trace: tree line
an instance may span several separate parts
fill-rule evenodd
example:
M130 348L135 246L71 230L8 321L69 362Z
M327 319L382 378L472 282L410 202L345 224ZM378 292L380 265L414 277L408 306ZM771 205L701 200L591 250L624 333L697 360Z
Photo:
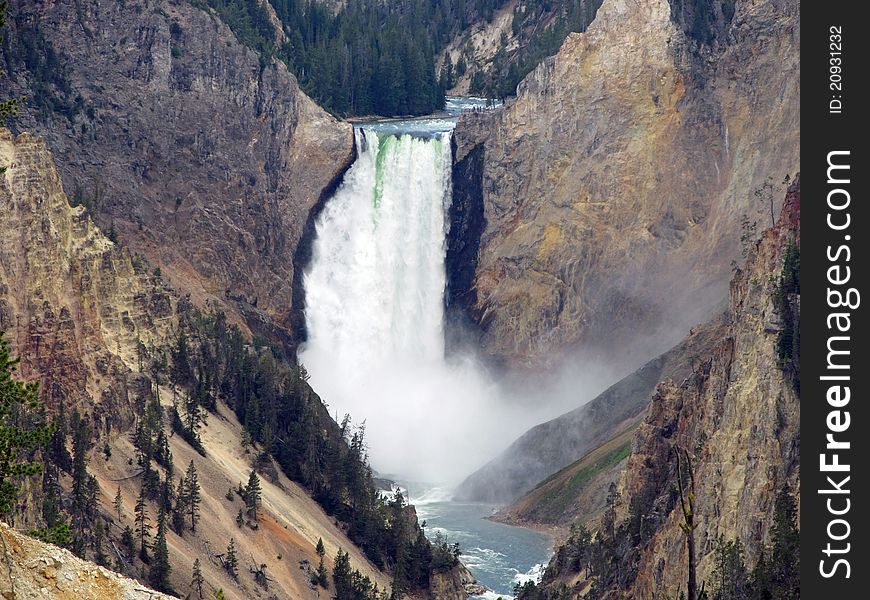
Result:
M336 12L329 4L312 0L269 0L281 23L282 32L277 32L268 12L259 0L190 0L196 7L213 9L243 43L257 50L264 64L275 57L285 62L298 79L304 90L324 107L337 115L423 115L443 108L446 81L438 77L435 66L435 55L457 34L479 19L489 20L505 0L408 0L383 2L379 0L349 0Z

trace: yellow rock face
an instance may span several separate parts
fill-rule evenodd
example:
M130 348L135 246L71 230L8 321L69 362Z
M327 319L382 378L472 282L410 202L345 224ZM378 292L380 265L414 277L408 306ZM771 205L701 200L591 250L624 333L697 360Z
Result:
M71 207L45 142L26 133L15 137L7 130L0 128L0 164L8 168L0 178L0 327L23 359L20 367L23 377L39 379L50 411L63 399L69 409L86 401L89 410L92 398L99 401L93 412L98 421L106 415L117 425L122 425L132 417L129 401L117 381L137 363L137 341L147 346L163 344L172 328L177 301L157 277L134 265L130 253L103 236L82 206Z
M486 351L517 366L544 367L565 347L596 348L621 357L638 348L662 350L711 313L727 287L732 259L739 258L740 221L743 217L770 226L768 208L753 195L771 177L774 197L784 194L783 177L798 170L799 140L798 9L794 0L773 0L752 4L738 2L727 32L705 45L693 40L673 21L667 0L606 0L586 33L570 35L557 55L545 61L520 84L516 99L498 114L465 115L457 130L458 158L480 143L485 151L482 191L487 225L483 234L476 283L477 301L471 308L483 324Z

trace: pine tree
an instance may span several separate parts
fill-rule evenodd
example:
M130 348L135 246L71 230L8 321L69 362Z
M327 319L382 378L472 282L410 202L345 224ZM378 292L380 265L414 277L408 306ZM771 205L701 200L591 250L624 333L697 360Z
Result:
M225 567L229 574L235 579L238 577L238 560L236 555L236 551L234 539L232 537L226 551Z
M203 597L203 593L204 579L201 570L201 566L199 558L197 558L194 563L190 586L192 591L197 593L201 600Z
M114 507L119 520L119 522L122 518L123 503L120 485L117 488L116 495L114 499Z
M245 489L244 497L248 515L254 522L258 522L258 512L261 502L262 493L259 478L253 469L250 474L248 483Z
M144 560L148 560L148 547L147 540L151 537L149 519L147 513L147 506L143 488L138 496L134 511L135 517L135 525L139 543L139 551L140 557Z
M176 503L173 512L173 529L180 535L183 531L188 509L188 495L184 477L179 479L176 494Z
M314 583L327 590L329 585L328 580L328 573L324 563L325 551L325 547L321 538L319 538L316 547L316 552L319 557L319 565L313 578Z
M54 427L49 444L48 455L49 460L59 468L63 472L70 473L72 469L72 458L67 448L66 443L68 432L68 428L64 398L59 398L57 413L53 420Z
M262 463L268 460L271 454L273 445L273 439L272 428L268 422L263 425L260 437L260 444L261 448L257 458L258 463Z
M794 499L787 488L783 487L778 494L775 502L774 521L771 530L771 545L769 570L773 597L779 599L788 600L800 598L800 535L797 526L797 511Z
M127 558L132 561L135 554L135 539L133 531L128 524L124 529L121 540L122 546L124 548Z
M181 386L185 386L189 384L192 378L192 369L190 361L190 354L186 332L182 331L177 338L175 348L171 351L172 365L170 376L174 384Z
M73 472L71 514L72 520L73 542L72 548L75 554L85 558L86 547L88 544L95 515L97 485L95 479L88 474L87 452L90 446L92 433L87 421L81 417L78 412L74 411L71 420L71 427L73 438Z
M191 529L192 533L196 531L196 525L199 519L200 488L194 462L191 460L186 472L184 480L184 485L186 493L186 500Z
M93 539L94 561L99 565L104 566L108 566L108 559L103 549L104 531L105 530L103 522L101 519L97 519L93 529Z
M158 524L157 533L153 549L154 553L150 571L150 579L151 583L157 590L169 593L172 591L169 585L168 579L171 572L171 566L169 559L168 547L166 537L166 520L164 511L161 510L158 517Z
M37 384L14 380L12 374L20 360L11 357L7 342L0 330L0 515L10 513L15 504L19 490L14 481L19 478L35 475L41 473L41 464L29 459L28 453L45 444L53 431L49 426L37 426L19 423L19 412L37 414L39 409Z
M351 600L355 597L352 579L352 573L349 560L349 555L340 548L334 560L333 575L333 582L335 590L335 598L338 600Z

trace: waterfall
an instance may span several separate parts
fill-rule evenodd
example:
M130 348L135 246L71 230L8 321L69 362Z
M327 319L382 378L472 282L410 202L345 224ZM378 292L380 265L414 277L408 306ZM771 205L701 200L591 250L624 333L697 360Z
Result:
M449 134L429 139L381 134L357 128L356 135L358 158L347 174L343 185L328 203L317 222L312 267L305 277L307 329L310 335L307 348L328 350L336 364L354 371L397 358L428 362L444 360L443 301L446 277L444 262L445 255L446 211L450 198L450 153Z
M298 355L311 377L311 384L339 420L348 412L357 424L365 421L371 461L377 471L416 480L451 484L480 465L532 423L520 407L511 407L472 355L445 357L444 321L446 215L451 197L451 166L450 131L439 131L424 137L358 128L355 133L358 158L345 175L344 181L318 217L311 264L304 277L308 339Z

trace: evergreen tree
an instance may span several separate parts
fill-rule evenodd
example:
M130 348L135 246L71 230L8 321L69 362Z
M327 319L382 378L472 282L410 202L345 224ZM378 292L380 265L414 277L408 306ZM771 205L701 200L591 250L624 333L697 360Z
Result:
M120 485L119 485L113 502L116 513L120 522L121 518L122 520L122 515L123 503Z
M714 563L712 593L713 600L741 600L745 598L747 593L748 575L743 558L743 550L740 541L727 541L720 535L714 554Z
M354 600L354 592L352 578L352 573L349 560L349 555L340 548L336 555L333 568L333 582L336 600Z
M179 479L176 494L176 503L173 512L173 529L180 535L183 531L188 512L188 495L184 477Z
M190 353L187 336L185 332L181 331L176 339L176 344L171 352L172 368L170 374L173 384L180 386L186 386L191 383L193 371L190 360Z
M30 453L42 446L47 442L52 433L51 427L34 423L32 417L39 413L38 388L35 383L27 383L14 379L12 375L19 361L12 358L4 334L0 330L0 515L7 514L11 511L15 504L19 490L16 482L19 478L35 475L41 472L40 463L30 459Z
M93 528L93 540L94 562L102 566L108 566L108 558L105 553L103 546L105 527L102 519L97 518Z
M150 524L147 512L147 505L143 487L140 491L134 510L136 533L138 537L139 545L139 553L141 558L146 561L148 560L148 539L151 535L150 530Z
M785 600L798 599L800 595L800 535L797 526L797 511L794 499L787 488L783 487L778 494L775 502L774 521L771 530L770 574L771 590L774 598Z
M171 566L169 559L168 547L166 537L166 520L164 511L160 510L158 517L158 526L155 541L153 548L153 557L150 570L150 583L158 590L168 593L172 593L168 578L171 572Z
M191 529L192 533L196 531L196 525L199 520L200 487L198 481L198 476L192 459L186 471L184 482L184 486L186 494L186 500Z
M260 507L262 494L259 478L254 470L252 470L244 493L244 497L248 515L254 522L258 522L258 511Z
M313 578L313 582L323 588L327 590L329 585L328 580L328 572L324 563L325 551L325 547L321 538L319 538L316 547L316 552L319 557L319 564L317 569Z
M236 553L235 543L232 537L227 548L225 563L225 567L227 571L233 579L236 579L238 575L238 561Z
M203 597L203 593L204 579L201 570L201 566L199 558L194 560L192 576L190 585L192 592L196 592L201 600Z
M88 464L87 453L91 443L91 429L86 420L81 417L78 412L74 410L71 421L71 427L73 438L73 451L72 496L71 509L73 542L72 549L78 556L85 557L85 550L90 540L91 530L96 513L96 498L98 486L95 478L88 473L87 468Z
M53 420L54 427L49 444L48 453L48 459L59 468L63 472L70 473L72 469L72 458L67 448L66 443L68 433L68 429L64 399L61 397L58 403L57 413Z
M133 530L132 530L129 525L124 528L122 535L121 542L128 560L132 561L136 553L135 546L135 539Z

